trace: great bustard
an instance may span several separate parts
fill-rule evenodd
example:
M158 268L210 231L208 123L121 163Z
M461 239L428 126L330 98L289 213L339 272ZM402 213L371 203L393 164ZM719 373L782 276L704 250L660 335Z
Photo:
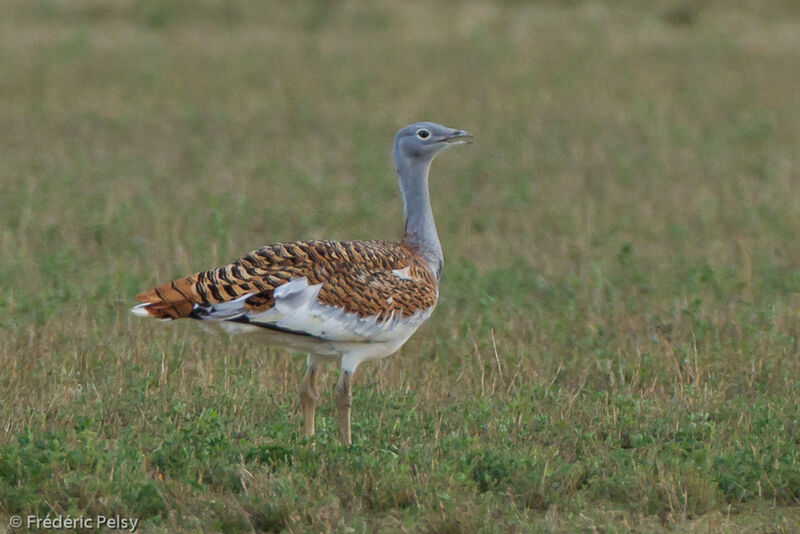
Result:
M405 234L401 242L375 241L305 241L278 243L256 250L228 265L169 282L138 295L136 299L142 303L131 309L134 314L168 320L187 318L210 321L231 333L263 332L268 343L307 353L307 369L300 392L306 436L313 435L316 400L315 378L320 365L326 361L338 361L341 369L335 392L342 443L351 444L350 408L352 396L351 378L360 362L386 357L398 350L422 323L430 317L438 298L438 283L443 263L443 256L430 204L428 182L430 164L438 153L449 146L469 142L471 134L430 122L418 122L399 130L394 139L393 156L404 204Z

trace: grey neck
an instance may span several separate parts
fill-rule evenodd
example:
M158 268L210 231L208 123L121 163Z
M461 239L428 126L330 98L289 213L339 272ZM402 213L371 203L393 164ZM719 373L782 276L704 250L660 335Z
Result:
M417 253L428 261L432 270L438 278L441 272L443 261L443 254L435 224L431 207L428 186L428 176L431 161L404 160L395 162L400 187L404 202L405 232L403 241L413 247Z

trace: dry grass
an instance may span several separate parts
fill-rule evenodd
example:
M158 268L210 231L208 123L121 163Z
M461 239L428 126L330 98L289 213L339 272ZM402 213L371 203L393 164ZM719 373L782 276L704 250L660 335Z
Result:
M800 326L800 211L796 206L800 145L800 19L793 1L620 2L302 3L7 2L0 23L0 302L0 513L131 513L143 517L145 531L321 530L466 532L477 531L791 531L799 527L800 459L796 456ZM320 436L309 444L300 440L295 390L304 362L245 341L204 335L193 324L164 326L129 319L132 296L151 284L227 261L266 242L304 238L397 237L402 214L389 159L390 138L398 127L423 118L474 131L476 144L444 155L434 164L432 194L446 257L441 304L431 321L393 358L361 369L354 410L356 446L348 452L337 447L329 411L322 411Z

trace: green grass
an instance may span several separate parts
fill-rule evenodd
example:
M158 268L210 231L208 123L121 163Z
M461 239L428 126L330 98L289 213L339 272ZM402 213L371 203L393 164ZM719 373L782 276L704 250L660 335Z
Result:
M7 1L0 21L0 517L1 527L11 515L135 516L142 532L796 532L800 525L800 256L797 187L800 172L800 15L794 1L406 2L77 2ZM303 439L297 391L304 360L246 339L208 335L192 324L163 325L129 317L134 295L158 282L226 262L268 242L307 238L395 238L402 229L402 211L388 153L395 129L422 118L473 131L476 143L447 152L433 164L432 197L446 256L439 308L398 355L360 367L353 395L353 447L339 445L331 392L336 371L326 370L315 438Z

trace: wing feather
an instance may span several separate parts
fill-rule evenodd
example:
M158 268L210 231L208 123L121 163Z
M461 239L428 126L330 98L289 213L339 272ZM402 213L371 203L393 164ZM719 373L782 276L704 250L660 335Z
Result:
M141 294L137 298L142 304L134 308L134 313L168 320L182 318L243 322L299 334L340 341L369 340L401 320L410 324L424 321L438 300L438 279L423 259L402 243L376 241L358 242L308 241L276 244L252 252L229 265L169 282Z

